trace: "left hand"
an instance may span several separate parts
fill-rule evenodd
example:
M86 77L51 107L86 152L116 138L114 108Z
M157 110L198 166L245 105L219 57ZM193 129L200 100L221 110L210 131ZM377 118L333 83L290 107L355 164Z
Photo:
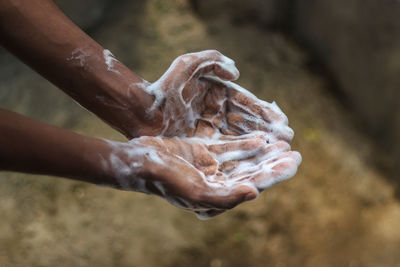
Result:
M254 131L264 131L268 134L270 143L280 140L290 142L293 136L293 132L288 126L288 119L275 103L270 104L259 99L243 88L231 82L239 77L239 72L235 66L234 61L214 50L209 50L201 52L186 54L181 56L174 60L170 67L160 79L153 83L144 82L135 86L154 96L154 100L151 106L145 107L147 115L137 133L131 137L144 136L153 136L160 135L168 137L174 137L193 136L197 130L197 126L200 121L207 122L210 127L224 134L235 135L245 134Z

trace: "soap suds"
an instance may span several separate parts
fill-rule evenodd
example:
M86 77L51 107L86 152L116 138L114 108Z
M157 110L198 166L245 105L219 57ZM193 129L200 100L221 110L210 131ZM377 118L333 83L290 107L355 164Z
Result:
M114 62L117 61L118 61L111 52L110 50L106 49L104 50L103 51L103 56L105 61L106 67L107 65L107 70L113 72L117 74L120 74L120 72L114 68Z
M78 61L80 66L83 67L86 61L86 59L89 55L82 49L80 48L76 48L78 49L74 49L71 53L71 56L66 59L68 61L76 60Z

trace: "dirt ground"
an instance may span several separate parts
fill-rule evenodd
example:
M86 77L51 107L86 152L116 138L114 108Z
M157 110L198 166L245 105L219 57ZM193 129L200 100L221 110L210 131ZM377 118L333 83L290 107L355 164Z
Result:
M376 169L375 163L385 157L362 132L362 128L352 114L329 93L330 84L323 76L312 72L308 67L309 55L292 40L279 32L266 32L246 24L232 24L218 19L203 21L195 15L186 0L127 1L120 7L110 9L103 25L91 33L94 38L111 51L123 62L144 78L153 81L163 73L175 57L186 52L214 48L235 59L241 75L238 83L268 101L275 100L288 116L296 135L292 148L301 152L304 160L296 177L265 192L255 201L244 204L233 210L208 221L200 221L193 215L172 206L163 200L142 194L119 191L64 179L11 173L0 173L0 260L0 266L206 266L214 267L256 266L307 266L311 267L332 266L366 267L379 266L400 267L400 204L390 180ZM119 140L123 137L75 103L60 91L5 52L0 52L0 70L0 105L37 119L87 135Z

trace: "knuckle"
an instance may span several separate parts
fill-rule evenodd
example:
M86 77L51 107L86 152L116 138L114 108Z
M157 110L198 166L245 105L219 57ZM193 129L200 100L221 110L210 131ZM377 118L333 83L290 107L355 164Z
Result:
M195 59L195 56L193 54L189 53L188 54L184 54L177 57L174 61L175 65L185 64L183 65L185 65L191 62Z
M207 50L205 51L209 58L218 59L222 58L223 56L223 54L217 50L213 49L211 50Z
M289 140L290 141L292 140L294 136L294 132L290 127L286 126L285 129L285 134Z
M220 56L222 55L222 53L215 49L211 49L206 51L209 52L211 54L217 55Z
M275 145L275 146L280 148L284 151L286 151L290 150L291 146L285 141L280 140L276 142Z
M258 138L253 140L250 143L251 146L249 147L259 148L263 147L267 144L266 143L265 139Z
M267 140L267 136L265 134L261 133L257 133L256 135L255 133L255 139L259 140L261 142L265 142Z

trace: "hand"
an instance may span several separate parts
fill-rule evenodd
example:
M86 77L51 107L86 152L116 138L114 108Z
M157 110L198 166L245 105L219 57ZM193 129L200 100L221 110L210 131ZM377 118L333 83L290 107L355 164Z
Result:
M173 138L145 137L134 139L128 143L110 143L112 151L103 164L110 174L117 179L119 188L143 192L160 196L177 206L195 212L200 218L208 218L219 214L245 201L254 199L264 189L293 176L301 160L300 155L296 152L290 151L290 146L285 142L277 142L273 144L267 144L265 133L260 132L236 137L232 136L218 141L204 138L200 139L195 137L182 139Z
M220 132L226 135L238 135L247 134L256 131L263 131L267 137L267 143L273 143L282 140L290 143L294 135L293 131L288 125L288 119L275 102L269 103L259 99L254 95L240 86L232 82L226 82L210 76L205 79L211 80L211 86L205 98L205 106L201 120L209 122L214 129L219 129Z
M248 133L259 130L267 132L271 143L281 139L290 142L293 136L293 132L288 126L287 118L275 103L270 104L259 99L243 88L231 82L239 77L239 72L234 65L234 61L213 50L182 55L175 60L165 74L153 84L144 82L136 85L155 98L151 107L147 107L147 116L139 135L159 135L171 137L194 136L199 120L208 122L209 126L225 134L231 134L235 135Z

